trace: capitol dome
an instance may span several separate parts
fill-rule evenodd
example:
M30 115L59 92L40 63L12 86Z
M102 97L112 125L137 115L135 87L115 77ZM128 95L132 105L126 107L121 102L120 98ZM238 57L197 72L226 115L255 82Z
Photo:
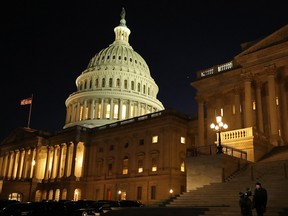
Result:
M65 125L63 128L73 127L71 126L79 125L91 128L155 112L165 109L162 103L156 98L159 90L153 78L151 77L149 68L144 59L130 46L129 41L130 29L126 26L125 11L123 7L120 15L121 19L119 25L114 28L115 36L115 41L106 48L97 53L90 61L87 67L76 80L77 91L71 94L67 99L65 104L67 109Z

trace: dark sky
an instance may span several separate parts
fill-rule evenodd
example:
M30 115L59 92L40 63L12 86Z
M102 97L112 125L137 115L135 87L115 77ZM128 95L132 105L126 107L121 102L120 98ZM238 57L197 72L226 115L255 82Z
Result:
M110 45L115 39L113 28L119 25L121 8L124 7L126 11L126 23L131 32L129 41L134 50L144 58L150 69L151 74L159 88L158 98L166 108L174 108L179 111L191 115L198 110L194 100L195 92L190 84L195 78L196 71L232 60L234 56L241 52L241 43L255 40L266 36L288 24L288 15L285 1L281 0L268 1L206 0L199 1L189 0L166 1L155 0L151 1L133 0L129 1L113 0L74 1L29 0L12 0L0 5L0 21L1 43L0 50L1 82L0 89L2 94L0 118L0 142L17 127L26 127L28 123L29 105L20 107L20 100L34 95L30 127L51 132L61 130L65 122L66 109L65 102L69 95L76 91L75 80L87 66L90 60L96 53Z

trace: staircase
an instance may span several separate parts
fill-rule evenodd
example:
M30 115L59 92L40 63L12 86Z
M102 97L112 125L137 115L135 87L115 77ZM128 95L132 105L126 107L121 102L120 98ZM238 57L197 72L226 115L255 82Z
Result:
M208 209L198 215L208 215L219 216L223 215L230 216L240 216L240 210L238 202L239 200L239 192L245 192L247 188L251 188L252 192L254 192L255 184L257 181L261 182L262 186L267 189L268 195L268 200L266 216L281 216L288 215L288 178L287 174L288 170L288 146L281 146L274 149L260 161L250 164L227 181L222 183L213 183L202 187L192 191L186 192L177 197L165 206L170 208L177 207ZM256 215L256 211L254 209L252 214Z

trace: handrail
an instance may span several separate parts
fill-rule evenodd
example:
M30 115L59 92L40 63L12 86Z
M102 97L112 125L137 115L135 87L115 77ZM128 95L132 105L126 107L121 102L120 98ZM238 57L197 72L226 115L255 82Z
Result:
M191 148L187 148L186 153L186 157L196 157L200 155L213 155L217 153L217 146L214 144L210 145L202 146ZM229 155L237 157L243 159L247 160L247 152L242 150L237 149L229 146L223 145L222 144L223 149L223 153Z

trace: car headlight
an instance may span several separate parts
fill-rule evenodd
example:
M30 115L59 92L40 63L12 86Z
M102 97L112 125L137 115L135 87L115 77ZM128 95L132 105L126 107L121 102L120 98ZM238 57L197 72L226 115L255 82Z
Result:
M85 211L83 211L82 214L82 216L87 216L89 214Z

